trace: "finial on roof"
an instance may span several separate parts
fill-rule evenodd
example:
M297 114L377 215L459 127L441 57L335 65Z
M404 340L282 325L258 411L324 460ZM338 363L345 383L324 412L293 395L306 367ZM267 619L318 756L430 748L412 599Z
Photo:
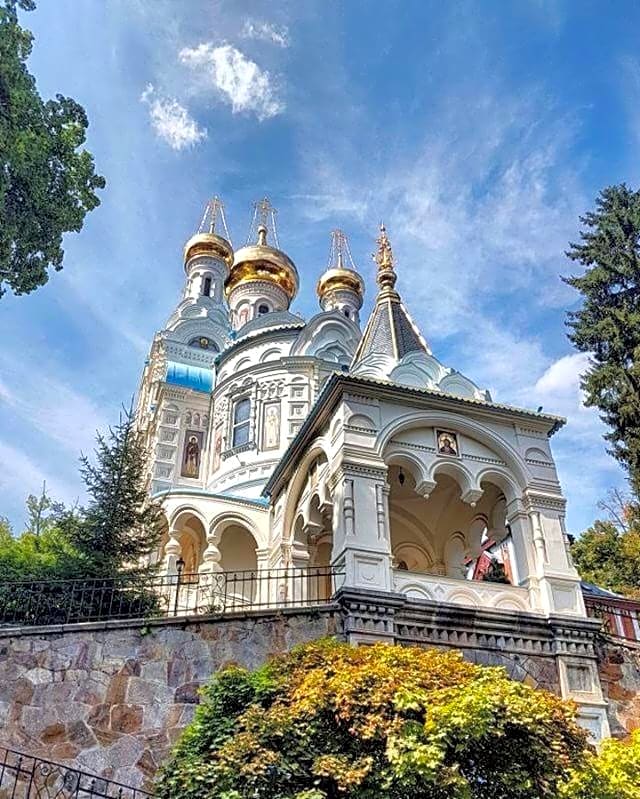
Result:
M391 290L394 288L397 278L394 267L394 258L392 248L386 230L384 223L380 223L380 234L377 239L378 249L374 259L378 266L377 281L381 289L387 289Z
M197 233L206 233L213 234L217 233L230 241L224 210L224 206L220 198L217 195L207 202L199 228Z
M270 234L276 247L279 247L276 224L276 219L277 211L266 196L263 199L254 203L254 212L247 240L247 244L251 244L255 234L258 246L266 246L267 242L267 234Z
M336 229L331 232L331 245L327 269L351 269L356 271L355 264L349 246L346 234L341 229ZM347 265L344 261L348 261Z

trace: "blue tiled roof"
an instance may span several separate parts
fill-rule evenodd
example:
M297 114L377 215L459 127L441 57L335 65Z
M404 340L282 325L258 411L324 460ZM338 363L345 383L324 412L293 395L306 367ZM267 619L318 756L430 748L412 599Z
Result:
M188 388L194 390L208 393L211 392L213 385L213 373L211 369L183 364L169 361L167 365L166 382Z

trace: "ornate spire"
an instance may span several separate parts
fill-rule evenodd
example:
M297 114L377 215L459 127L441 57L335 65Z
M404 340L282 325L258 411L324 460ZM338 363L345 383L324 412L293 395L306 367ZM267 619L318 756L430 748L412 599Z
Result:
M410 352L430 352L427 344L409 314L395 288L397 277L394 266L394 258L392 248L384 224L380 224L380 233L377 239L378 249L373 257L378 267L377 282L380 288L374 307L352 362L352 369L357 370L359 364L371 356L386 356L396 363L400 362L404 356Z
M263 199L254 203L254 211L247 239L247 245L252 244L255 238L259 246L267 246L267 234L270 233L276 248L279 248L277 232L276 219L277 211L266 196Z
M380 223L380 234L377 239L378 248L377 252L373 257L378 266L378 270L376 279L381 291L385 289L390 291L393 290L397 279L394 266L394 258L391 244L387 235L384 223Z

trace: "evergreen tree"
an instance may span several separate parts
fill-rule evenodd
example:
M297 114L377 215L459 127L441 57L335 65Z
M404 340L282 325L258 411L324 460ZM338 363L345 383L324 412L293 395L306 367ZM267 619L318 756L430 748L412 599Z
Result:
M106 576L122 573L142 575L154 570L147 562L148 556L157 548L162 531L162 513L160 504L149 499L146 480L147 453L140 433L135 429L133 412L129 410L121 415L119 423L110 429L106 437L98 432L94 464L84 455L81 460L81 472L91 501L80 515L74 515L67 520L66 526L77 549L83 553L91 564L90 569L95 575Z
M604 189L596 200L596 208L580 219L586 229L581 232L581 243L569 245L568 257L584 266L585 273L563 279L582 294L583 302L579 311L569 313L570 339L578 350L591 354L591 365L582 379L587 405L597 407L610 430L606 437L611 445L611 452L627 469L634 492L640 497L640 193L622 184Z

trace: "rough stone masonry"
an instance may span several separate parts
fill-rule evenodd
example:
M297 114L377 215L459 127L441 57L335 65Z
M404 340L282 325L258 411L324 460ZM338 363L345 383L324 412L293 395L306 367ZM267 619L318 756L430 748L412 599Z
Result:
M596 660L608 701L609 722L614 735L624 735L640 725L640 649L601 641L594 650L592 622L581 621L577 626L527 614L456 607L374 592L345 592L331 604L319 608L253 612L235 617L200 617L77 624L63 627L0 629L0 744L66 764L136 787L151 787L153 776L193 714L199 700L198 689L220 668L231 663L256 668L271 656L287 651L297 644L333 635L356 644L380 640L398 644L460 648L468 659L486 665L503 665L512 677L559 693L557 660L568 647L574 656Z

